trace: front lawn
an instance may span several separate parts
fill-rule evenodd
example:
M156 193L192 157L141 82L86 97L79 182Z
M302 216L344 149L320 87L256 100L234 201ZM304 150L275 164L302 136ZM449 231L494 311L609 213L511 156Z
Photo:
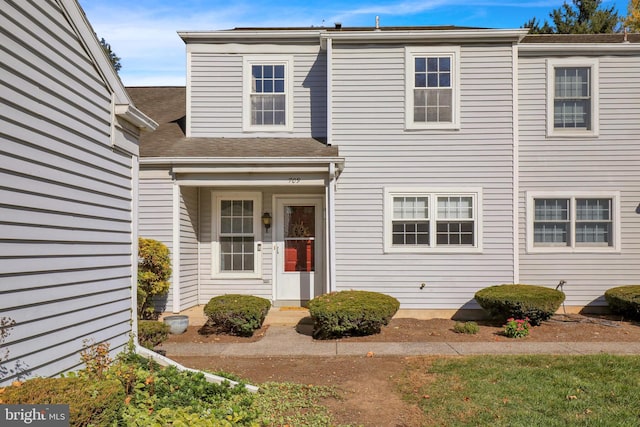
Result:
M430 425L465 426L489 425L496 426L539 426L599 425L638 426L640 422L640 356L614 356L610 355L572 356L535 355L531 356L482 356L458 358L417 358L407 369L398 384L404 398L420 406Z

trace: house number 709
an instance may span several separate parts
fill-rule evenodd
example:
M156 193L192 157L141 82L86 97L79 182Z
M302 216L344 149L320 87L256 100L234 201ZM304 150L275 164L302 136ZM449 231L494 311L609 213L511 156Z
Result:
M289 181L290 184L299 184L301 182L301 178L299 177L289 177L288 181Z

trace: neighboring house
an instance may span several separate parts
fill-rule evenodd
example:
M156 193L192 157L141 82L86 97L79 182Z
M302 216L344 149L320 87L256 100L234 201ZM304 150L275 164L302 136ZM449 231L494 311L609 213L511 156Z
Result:
M0 385L32 376L52 376L81 367L80 353L88 343L108 342L114 352L126 348L135 318L132 306L137 266L137 242L135 220L138 166L138 138L142 130L154 130L157 124L135 108L76 0L28 1L2 1L1 51L0 173L0 317L8 317L16 322L0 351Z
M296 305L325 292L348 289L380 291L398 298L405 309L455 310L478 307L472 298L477 290L491 285L516 282L554 287L564 279L568 306L601 306L606 288L637 282L640 273L640 35L559 36L526 36L526 30L497 30L448 27L366 28L247 29L179 33L187 47L187 88L133 88L129 91L140 108L162 123L159 130L144 137L141 144L140 235L162 240L173 250L174 276L168 309L177 312L225 293L248 293L271 299L277 305Z

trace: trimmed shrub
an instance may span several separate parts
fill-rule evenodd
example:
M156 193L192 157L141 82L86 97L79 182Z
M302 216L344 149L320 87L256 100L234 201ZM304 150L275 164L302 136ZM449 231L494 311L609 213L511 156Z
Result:
M69 404L70 416L69 425L74 426L87 426L91 425L100 426L112 425L114 420L120 419L125 399L125 393L122 384L117 379L97 381L91 378L69 377L62 378L35 378L15 386L7 387L0 397L1 404Z
M149 320L157 320L159 316L160 312L156 310L154 302L154 297L167 295L170 285L169 279L172 273L170 253L166 245L158 241L151 239L139 238L139 255L137 285L137 296L138 314L139 318Z
M479 331L479 327L477 323L472 321L468 321L470 322L456 322L453 328L454 332L458 333L476 335Z
M140 320L138 323L138 340L141 345L147 348L152 349L167 339L168 337L170 326L164 323L150 320Z
M612 312L636 320L640 320L640 285L629 285L625 286L615 287L607 290L604 296Z
M482 308L488 311L490 315L503 321L509 318L523 319L529 318L531 325L538 325L552 316L559 308L565 298L565 294L560 291L540 286L516 284L506 284L488 287L476 292L475 299Z
M338 338L348 336L364 336L379 333L382 326L386 326L399 308L400 304L398 300L390 296L380 293L365 291L342 291L321 295L308 302L308 306L314 325L313 337L317 339L323 339Z
M209 318L207 325L217 331L234 335L248 337L252 336L255 331L261 327L270 308L271 304L269 300L259 297L247 295L229 294L212 298L204 308L204 314Z

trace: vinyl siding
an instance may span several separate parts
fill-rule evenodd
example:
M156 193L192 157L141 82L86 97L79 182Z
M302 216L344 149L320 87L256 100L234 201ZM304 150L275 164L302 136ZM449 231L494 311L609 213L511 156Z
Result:
M138 211L138 235L143 238L158 240L167 246L172 253L173 249L173 182L167 169L157 168L149 168L144 166L140 168ZM171 309L173 302L173 293L171 287L167 298L159 300L156 308L160 310Z
M79 366L84 341L109 342L112 350L119 351L126 346L130 332L132 241L132 157L113 149L111 145L111 95L56 2L20 2L4 1L2 10L3 20L0 42L2 53L2 116L0 120L0 287L0 314L17 321L5 343L10 358L2 364L10 371L0 382L5 383L32 376L54 376Z
M599 58L599 72L600 132L598 137L584 138L546 138L546 58L536 57L523 57L519 59L520 129L520 196L519 200L520 272L521 282L554 286L562 279L568 281L564 288L567 298L566 305L605 305L602 295L610 287L637 283L640 271L640 218L638 214L640 157L640 58L605 56ZM526 191L582 191L620 191L621 253L555 253L551 254L527 253L526 242Z
M512 45L492 46L476 45L462 46L460 58L461 127L460 131L404 131L405 55L403 46L359 46L334 45L333 71L333 142L347 160L345 168L338 180L336 196L336 268L338 289L363 289L387 293L399 299L403 308L424 308L428 309L474 307L472 301L475 291L489 285L513 281L513 238L509 227L512 222L512 138ZM420 187L430 190L444 188L482 188L483 252L478 254L411 254L383 253L383 212L385 187Z
M181 187L180 226L180 302L181 311L198 304L198 189L194 187Z
M243 134L242 118L243 114L243 55L231 55L211 53L191 53L191 66L189 71L191 98L190 109L191 137L237 137ZM251 132L251 136L290 137L315 137L322 138L326 136L326 57L318 51L295 54L293 64L294 72L293 115L294 128L292 132Z

